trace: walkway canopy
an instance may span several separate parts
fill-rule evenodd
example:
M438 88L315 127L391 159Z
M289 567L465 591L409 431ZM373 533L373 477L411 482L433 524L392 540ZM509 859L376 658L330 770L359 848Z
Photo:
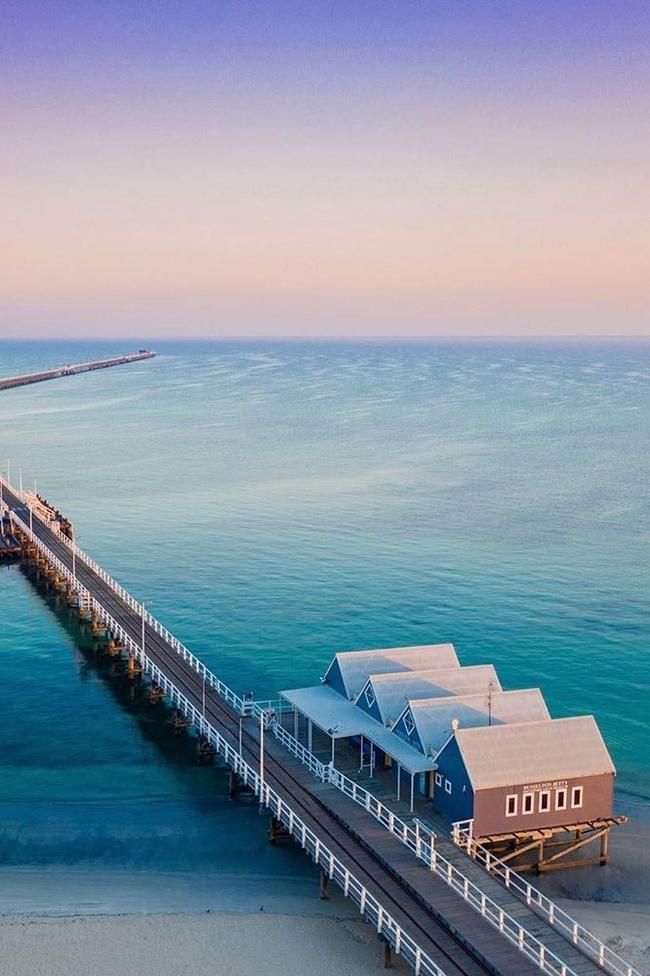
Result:
M279 694L310 722L334 740L355 737L362 737L389 756L407 772L413 774L434 770L436 766L431 758L423 755L418 749L396 736L391 732L328 686L322 686L285 690Z

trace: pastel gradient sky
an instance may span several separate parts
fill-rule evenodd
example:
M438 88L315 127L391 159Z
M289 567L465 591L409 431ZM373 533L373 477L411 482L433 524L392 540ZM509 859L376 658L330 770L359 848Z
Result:
M324 2L261 0L5 0L0 7L0 336L622 335L650 335L650 3L642 0L476 0L347 0Z

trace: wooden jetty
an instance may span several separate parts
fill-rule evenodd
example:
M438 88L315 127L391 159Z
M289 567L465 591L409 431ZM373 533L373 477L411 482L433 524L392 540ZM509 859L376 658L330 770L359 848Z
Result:
M141 361L155 357L156 353L150 350L142 349L135 353L77 364L73 364L47 370L0 379L0 390L13 388L54 379Z
M490 876L481 874L481 867L453 845L455 864L437 850L435 838L402 821L364 790L347 792L335 768L323 765L281 726L271 704L242 698L224 684L99 566L28 504L29 499L1 478L3 501L27 559L33 561L49 584L67 595L97 634L114 644L135 679L149 682L152 703L163 698L177 708L179 733L190 723L203 750L219 755L231 768L231 794L242 788L252 791L272 816L270 840L291 836L321 869L321 896L326 896L331 881L356 903L383 942L385 966L390 964L393 952L401 954L418 974L437 976L528 976L541 970L551 976L593 976L606 971L618 976L636 976L635 970L600 943L589 950L582 945L578 931L569 939Z

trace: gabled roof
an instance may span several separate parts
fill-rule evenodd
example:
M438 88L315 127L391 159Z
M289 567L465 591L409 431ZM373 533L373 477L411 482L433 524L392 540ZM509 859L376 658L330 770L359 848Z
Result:
M346 694L349 699L357 696L371 674L380 674L438 668L460 667L453 644L448 643L441 644L342 652L336 654L323 679L327 684L328 676L336 666L339 670Z
M550 715L540 689L526 689L524 690L502 691L495 690L491 693L460 695L450 697L409 701L400 717L411 721L419 738L424 753L436 755L452 733L453 724L456 720L460 729L497 725L548 720Z
M459 729L454 736L474 790L542 783L616 772L593 715L527 723L498 725L479 728ZM443 750L438 758L442 762Z
M478 665L476 666L426 670L392 674L372 674L362 689L363 695L371 694L376 701L382 723L392 725L403 712L406 702L415 699L429 699L472 692L487 694L491 683L493 691L501 691L501 686L493 665Z
M418 749L396 736L370 716L326 684L313 687L285 690L279 693L302 714L308 718L324 732L336 739L341 739L356 735L363 736L389 755L409 773L418 773L436 769L435 764L431 758L423 755Z

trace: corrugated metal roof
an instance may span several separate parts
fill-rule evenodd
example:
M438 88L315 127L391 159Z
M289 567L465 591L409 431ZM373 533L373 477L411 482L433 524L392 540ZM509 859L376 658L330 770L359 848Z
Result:
M406 770L411 774L435 769L435 764L431 758L425 756L417 749L399 738L366 713L328 686L320 686L286 690L280 693L285 699L323 731L337 739L358 735L362 735L388 754Z
M453 643L343 652L337 653L330 667L337 661L349 698L358 695L370 675L439 668L460 667Z
M615 772L613 764L593 716L583 716L528 723L502 725L458 730L455 737L474 789L483 789L548 782Z
M494 690L501 690L501 685L492 664L442 669L432 669L394 674L371 674L369 681L384 723L394 723L403 711L407 701L414 699L430 699L466 693L487 693L491 682Z
M410 712L425 753L436 755L452 733L452 722L457 719L460 729L515 723L548 720L550 715L540 689L525 689L509 691L495 691L490 695L486 692L479 694L460 695L442 698L409 701L403 713Z

